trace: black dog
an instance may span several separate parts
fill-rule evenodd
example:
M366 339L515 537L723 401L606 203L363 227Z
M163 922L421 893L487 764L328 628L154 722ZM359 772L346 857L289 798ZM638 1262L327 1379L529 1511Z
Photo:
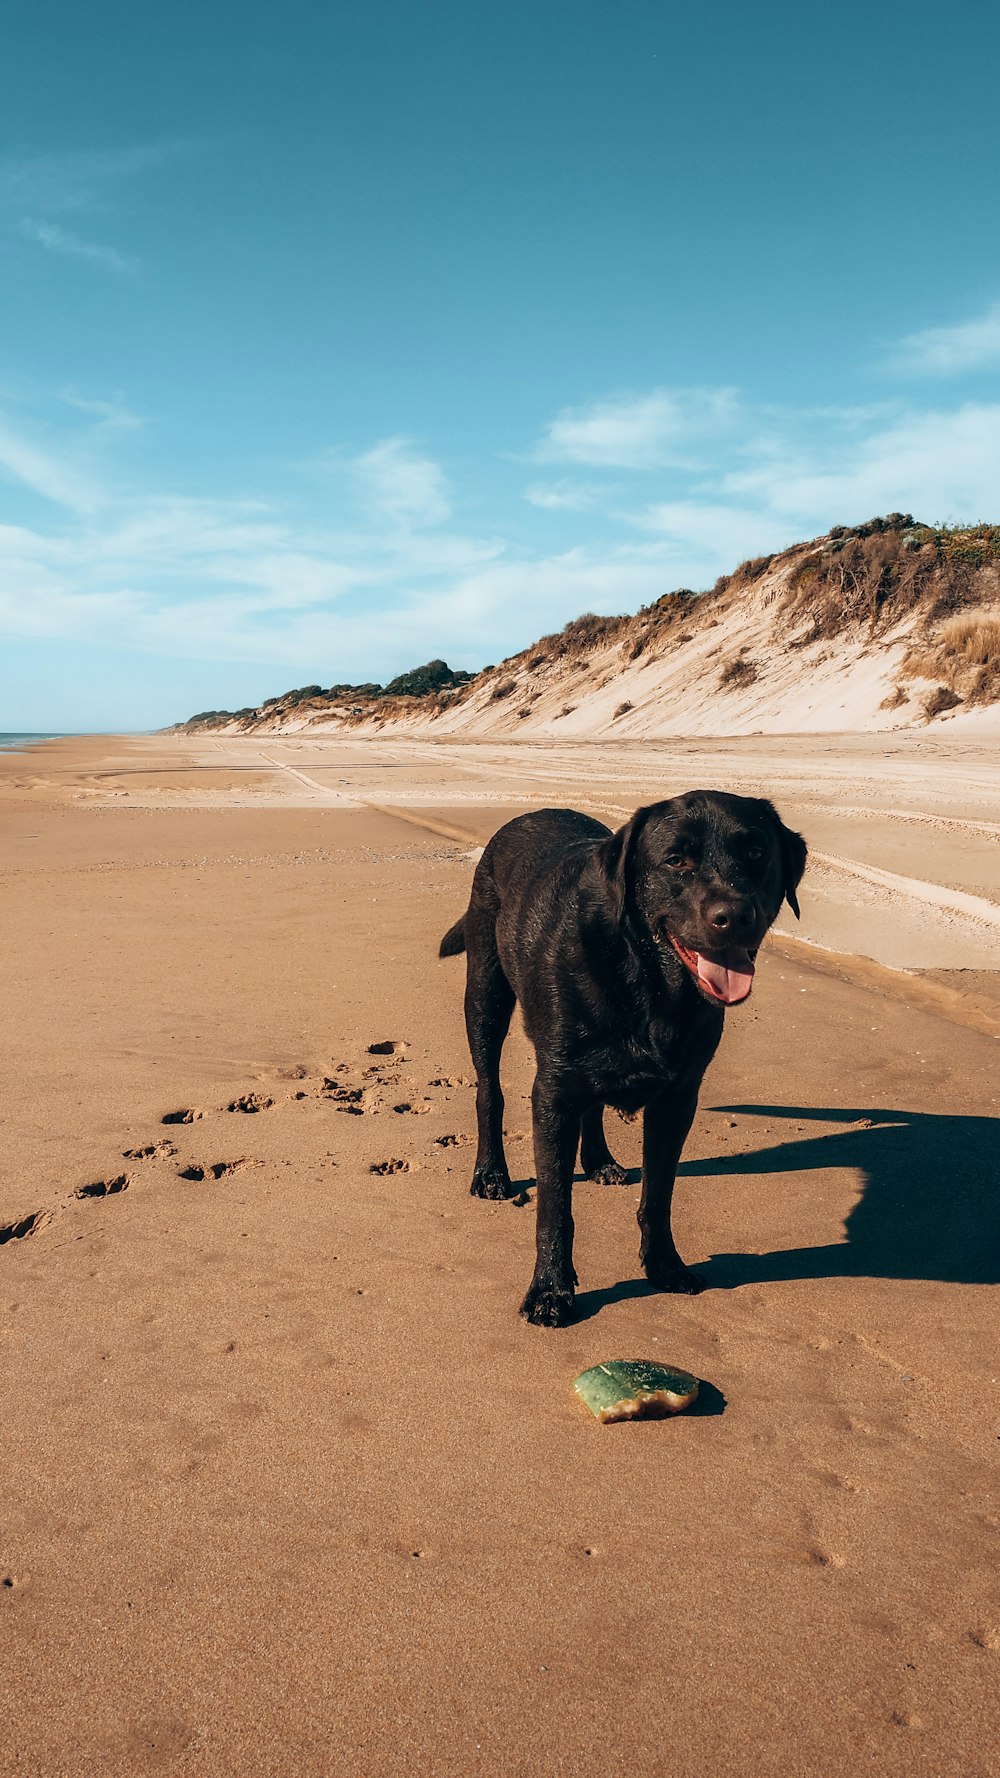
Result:
M757 948L786 898L797 917L796 891L808 856L802 837L784 826L770 802L708 791L696 791L640 809L618 833L574 810L543 810L510 821L490 840L476 869L468 910L440 942L441 957L467 952L466 1025L477 1081L478 1149L471 1191L490 1199L513 1195L502 1140L501 1052L517 998L538 1063L532 1096L537 1199L537 1259L521 1311L534 1324L558 1327L571 1319L575 1283L571 1197L577 1146L586 1177L623 1184L625 1175L608 1150L603 1129L603 1106L633 1112L644 1106L641 1259L648 1280L665 1291L695 1293L703 1286L680 1260L671 1232L670 1211L676 1168L694 1116L702 1078L722 1035L725 1009L750 995Z

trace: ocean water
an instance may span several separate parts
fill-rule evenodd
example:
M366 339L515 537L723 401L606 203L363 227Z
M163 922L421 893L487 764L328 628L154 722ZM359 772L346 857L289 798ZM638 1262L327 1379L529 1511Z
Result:
M0 750L16 750L26 745L61 737L52 733L29 733L0 731Z

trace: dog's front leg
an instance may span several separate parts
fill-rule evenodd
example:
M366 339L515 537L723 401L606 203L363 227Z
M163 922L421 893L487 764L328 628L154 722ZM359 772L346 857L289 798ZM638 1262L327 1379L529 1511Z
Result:
M577 1279L573 1264L572 1177L580 1131L581 1108L553 1083L536 1077L532 1093L533 1133L537 1189L536 1210L536 1263L533 1277L520 1311L535 1325L555 1327L565 1325L572 1318L573 1294Z
M685 1267L675 1245L671 1228L671 1206L677 1166L696 1111L698 1093L696 1089L665 1091L647 1104L644 1114L643 1139L643 1178L638 1217L641 1234L640 1258L648 1280L657 1288L671 1293L698 1294L704 1287L703 1281Z

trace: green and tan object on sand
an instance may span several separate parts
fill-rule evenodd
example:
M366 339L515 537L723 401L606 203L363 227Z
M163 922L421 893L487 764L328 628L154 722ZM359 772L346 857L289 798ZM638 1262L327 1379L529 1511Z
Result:
M698 1379L684 1371L641 1360L610 1360L585 1371L574 1382L576 1393L596 1418L603 1423L636 1418L660 1418L682 1412L696 1399L699 1387Z

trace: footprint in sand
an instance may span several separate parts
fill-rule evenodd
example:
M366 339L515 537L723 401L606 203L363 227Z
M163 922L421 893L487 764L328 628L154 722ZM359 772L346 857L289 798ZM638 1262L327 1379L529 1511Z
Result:
M471 1079L462 1075L436 1077L428 1083L433 1088L442 1088L451 1089L463 1087L469 1087L474 1084Z
M449 1133L434 1138L435 1144L444 1148L448 1148L466 1145L472 1141L471 1137L463 1133Z
M372 1114L378 1107L372 1098L369 1087L349 1086L333 1079L326 1078L321 1089L321 1096L333 1103L337 1109L346 1113L359 1116Z
M398 1114L423 1115L433 1110L433 1103L428 1100L417 1100L413 1101L406 1101L396 1104L393 1108L394 1112Z
M192 1163L178 1171L178 1176L183 1180L199 1182L209 1178L218 1180L248 1165L262 1164L249 1160L245 1156L228 1162L224 1161L208 1164Z
M155 1143L151 1143L144 1146L122 1151L122 1158L133 1160L140 1160L152 1158L159 1156L168 1157L175 1155L177 1151L176 1145L170 1141L165 1139Z
M253 1092L249 1092L231 1101L226 1108L229 1113L236 1113L255 1114L270 1108L274 1105L274 1100L267 1095Z
M28 1238L52 1222L57 1210L43 1210L28 1215L5 1225L0 1225L0 1246ZM122 1174L103 1180L95 1181L77 1188L63 1202L63 1206L73 1200L85 1201L101 1199L120 1194L128 1189L131 1182L128 1175Z
M0 1247L11 1241L24 1239L35 1233L52 1220L52 1211L38 1211L0 1227Z
M373 1174L381 1176L387 1176L410 1172L415 1170L415 1164L405 1158L391 1158L370 1165L369 1171Z
M121 1174L110 1179L97 1181L79 1188L74 1193L74 1197L81 1200L105 1198L112 1195L116 1195L128 1189L131 1182L127 1174Z
M410 1050L411 1046L407 1040L384 1040L368 1044L367 1053L373 1056L403 1056Z
M163 1115L160 1121L164 1125L187 1125L203 1118L203 1113L200 1109L192 1108L183 1108Z

